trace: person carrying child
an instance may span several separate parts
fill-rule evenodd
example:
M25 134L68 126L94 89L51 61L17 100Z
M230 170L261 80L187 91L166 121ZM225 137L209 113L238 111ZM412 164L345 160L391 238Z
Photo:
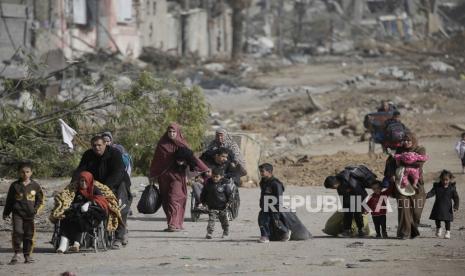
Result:
M464 131L461 135L461 140L457 142L455 149L459 158L461 161L462 169L462 173L465 174L465 133Z
M386 203L388 200L388 196L391 194L393 186L383 191L380 183L373 183L371 187L373 192L369 197L367 204L371 210L372 219L375 227L376 234L376 238L381 238L385 239L389 237L388 236L386 226L386 216L387 210L386 212L387 207Z
M458 211L459 205L459 199L457 191L455 182L452 182L454 178L453 174L450 171L444 170L440 173L439 182L434 183L432 189L427 193L426 198L436 197L430 217L431 220L435 220L436 226L436 236L440 237L442 233L441 222L444 221L446 231L444 237L446 239L450 239L451 236L450 231L451 222L453 221L454 213Z
M215 228L215 220L219 218L223 231L222 238L229 238L229 232L228 207L231 203L232 197L232 185L234 185L230 179L224 178L224 171L220 168L213 168L211 178L208 179L201 193L201 202L208 207L209 213L209 217L207 229L206 239L211 239Z
M401 161L404 164L414 164L417 162L424 162L429 159L427 155L421 154L411 150L396 154L393 155L394 159L400 164ZM403 175L401 181L401 187L404 188L411 184L416 190L418 187L418 182L420 178L420 168L416 167L405 167Z
M12 212L12 223L13 227L12 236L12 240L14 255L9 264L16 264L19 260L19 256L22 242L23 246L24 263L31 263L35 261L31 256L34 246L35 226L34 221L35 215L44 207L44 197L43 192L39 184L31 178L33 171L33 167L31 163L22 163L19 167L19 179L11 184L9 189L3 214L3 219L6 220Z

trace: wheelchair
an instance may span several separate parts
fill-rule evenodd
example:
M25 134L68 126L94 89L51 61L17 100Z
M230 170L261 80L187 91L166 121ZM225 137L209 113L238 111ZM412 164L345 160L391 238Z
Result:
M238 217L239 212L240 202L239 190L237 186L234 184L232 184L232 191L233 189L232 198L232 202L230 206L228 207L227 211L228 219L231 221ZM209 212L208 207L204 206L201 208L198 207L199 204L198 204L193 188L190 194L191 198L190 205L191 221L196 223L199 219L201 214L208 214Z
M102 221L95 227L86 232L82 233L79 242L82 249L88 249L92 248L96 254L98 251L107 251L112 245L115 238L114 232L107 231L106 226L108 221L106 219ZM61 221L54 224L54 229L50 243L52 244L55 250L57 250L59 246L60 241L61 225Z

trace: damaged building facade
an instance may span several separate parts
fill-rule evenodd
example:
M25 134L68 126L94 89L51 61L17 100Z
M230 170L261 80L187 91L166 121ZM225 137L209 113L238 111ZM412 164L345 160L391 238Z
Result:
M201 8L201 6L184 9L175 1L157 0L55 0L43 1L7 0L1 2L1 16L4 24L0 24L0 60L9 60L18 48L33 50L39 56L51 51L59 49L67 59L76 58L85 53L94 52L101 50L112 53L116 53L128 58L137 58L140 54L143 47L152 47L176 56L193 55L203 58L218 57L226 57L230 55L232 41L231 10L222 2L220 8L214 3Z

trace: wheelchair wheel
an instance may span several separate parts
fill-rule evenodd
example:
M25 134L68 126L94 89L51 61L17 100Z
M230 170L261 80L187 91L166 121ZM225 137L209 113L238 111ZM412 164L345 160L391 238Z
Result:
M59 246L60 240L60 221L58 221L54 226L54 231L52 235L51 241L50 242L53 246L55 250L57 250Z
M106 233L105 225L104 222L101 222L97 230L97 238L96 236L97 243L97 247L102 250L105 251L107 250Z
M240 202L239 190L237 187L234 192L234 197L230 208L231 220L237 218L239 212Z
M200 217L200 213L195 210L196 203L195 198L192 192L191 195L191 204L190 208L191 212L191 220L192 222L196 222L198 221Z

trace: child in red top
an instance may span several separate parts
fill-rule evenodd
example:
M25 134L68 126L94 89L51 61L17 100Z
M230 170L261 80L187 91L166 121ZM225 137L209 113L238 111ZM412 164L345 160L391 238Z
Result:
M369 197L367 204L370 208L374 225L375 225L376 235L377 238L388 238L386 227L386 203L388 199L388 195L391 193L391 189L389 188L384 191L383 192L380 183L376 183L371 186L373 193Z

